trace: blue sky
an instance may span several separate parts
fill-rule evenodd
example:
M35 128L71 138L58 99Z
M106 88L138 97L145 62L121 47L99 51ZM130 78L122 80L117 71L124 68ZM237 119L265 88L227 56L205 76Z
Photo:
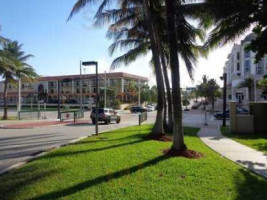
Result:
M29 0L25 1L21 0L14 1L6 0L1 0L0 11L0 24L2 30L0 34L10 39L18 41L24 45L24 51L35 56L28 62L34 66L37 72L41 75L54 75L79 74L79 60L95 60L99 61L100 69L101 72L108 70L112 59L109 55L107 50L112 41L106 39L106 28L99 29L92 27L94 8L86 8L67 23L66 21L73 5L77 0ZM219 82L219 77L222 73L222 69L226 60L227 55L230 51L232 44L217 50L210 54L209 59L200 59L198 67L195 71L195 82L190 81L185 70L184 65L182 65L181 71L182 87L191 86L198 83L203 75L206 74L211 78L216 78ZM115 71L122 71L144 76L147 76L150 80L150 85L155 84L155 80L148 63L150 59L150 54L146 57L142 57L134 63L126 67L123 66ZM86 73L91 73L95 70L86 70Z

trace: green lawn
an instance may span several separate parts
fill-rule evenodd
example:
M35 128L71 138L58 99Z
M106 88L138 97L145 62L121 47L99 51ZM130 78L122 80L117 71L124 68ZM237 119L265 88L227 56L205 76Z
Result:
M260 133L242 134L237 134L231 133L229 132L229 128L227 127L223 128L222 126L221 131L223 135L232 139L240 143L262 152L267 153L267 133Z
M130 127L95 136L54 151L28 164L22 168L0 177L0 200L15 199L19 200L28 199L46 199L50 200L57 199L84 200L151 200L162 199L166 200L187 199L224 199L267 199L267 181L260 177L251 173L230 161L225 159L205 146L196 135L198 129L192 128L185 128L186 135L185 140L189 148L204 153L206 157L199 159L188 159L180 157L167 157L162 154L162 150L171 146L170 142L163 142L143 140L143 136L149 133L152 127L151 125Z

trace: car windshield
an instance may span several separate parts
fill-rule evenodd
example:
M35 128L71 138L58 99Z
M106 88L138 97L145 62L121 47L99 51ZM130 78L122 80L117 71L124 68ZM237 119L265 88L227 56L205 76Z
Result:
M104 109L102 108L98 108L98 113L100 114L104 113ZM96 111L95 107L93 108L92 109L92 113L95 113L95 109Z

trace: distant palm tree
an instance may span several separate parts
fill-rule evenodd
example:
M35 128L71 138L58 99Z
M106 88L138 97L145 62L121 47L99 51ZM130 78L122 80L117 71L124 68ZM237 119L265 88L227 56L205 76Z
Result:
M25 62L33 55L25 55L25 52L22 51L22 45L20 44L16 41L12 42L8 42L3 45L3 50L1 50L0 55L0 60L1 60L1 55L3 55L2 58L2 62L0 61L0 63L1 68L0 73L2 76L4 80L4 113L3 118L4 120L8 118L7 109L7 85L10 84L15 84L17 78L21 78L29 80L31 80L37 77L38 76L33 68L28 64Z
M253 101L253 98L255 94L254 94L253 90L255 86L255 80L251 77L249 77L247 78L241 82L240 83L238 86L238 88L247 88L248 90L249 101Z

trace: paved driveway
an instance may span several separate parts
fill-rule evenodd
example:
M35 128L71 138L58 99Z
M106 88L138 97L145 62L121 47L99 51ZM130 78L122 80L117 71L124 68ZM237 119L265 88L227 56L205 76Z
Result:
M94 125L90 124L82 124L78 125L65 125L49 126L30 129L0 129L0 174L8 168L13 165L24 161L31 158L40 153L49 149L68 143L73 140L86 136L89 136L95 133L95 129ZM122 120L120 124L100 125L98 130L101 132L124 127L138 124L138 118L137 114L122 114ZM184 114L184 123L187 125L192 125L201 126L203 119L203 115L195 114L190 114L186 113L188 114ZM148 113L148 119L147 123L153 123L155 120L156 112L151 112L153 113Z

